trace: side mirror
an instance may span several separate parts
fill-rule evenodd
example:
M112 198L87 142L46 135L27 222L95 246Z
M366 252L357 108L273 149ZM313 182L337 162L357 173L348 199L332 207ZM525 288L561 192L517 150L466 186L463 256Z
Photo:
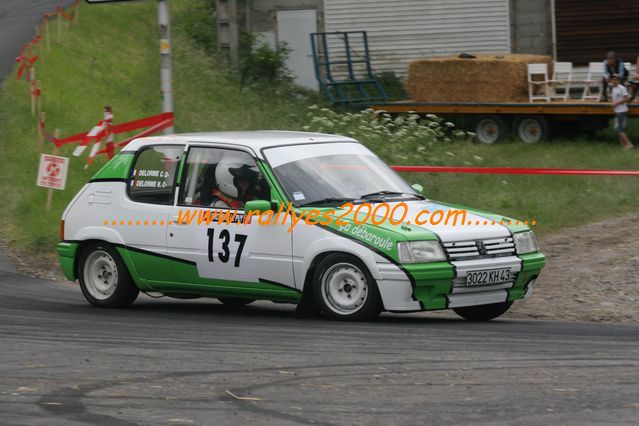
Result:
M424 189L422 185L417 183L410 186L414 189L414 190L420 194L423 194L423 191Z
M264 200L252 200L245 203L244 208L244 212L247 213L251 211L255 212L256 210L260 214L271 209L271 202Z

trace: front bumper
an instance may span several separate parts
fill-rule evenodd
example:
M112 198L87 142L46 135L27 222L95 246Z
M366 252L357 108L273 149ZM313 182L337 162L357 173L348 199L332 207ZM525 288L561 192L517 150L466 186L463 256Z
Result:
M411 299L417 301L422 310L432 310L489 304L522 299L531 293L532 288L531 284L538 275L545 265L545 256L540 253L532 253L527 255L476 259L463 261L441 262L426 264L404 265L405 272L409 273L413 280L413 291ZM509 268L511 272L511 280L499 284L471 287L465 285L467 273L471 271L498 268Z

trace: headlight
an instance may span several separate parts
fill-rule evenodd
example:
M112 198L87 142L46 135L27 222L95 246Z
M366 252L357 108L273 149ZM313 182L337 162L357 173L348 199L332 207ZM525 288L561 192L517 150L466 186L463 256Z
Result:
M513 235L516 248L517 254L525 254L534 252L538 251L538 246L536 238L532 231L527 231L525 232L517 233Z
M398 245L399 259L401 263L420 263L440 261L446 260L446 257L438 241L414 241L412 242L399 242Z

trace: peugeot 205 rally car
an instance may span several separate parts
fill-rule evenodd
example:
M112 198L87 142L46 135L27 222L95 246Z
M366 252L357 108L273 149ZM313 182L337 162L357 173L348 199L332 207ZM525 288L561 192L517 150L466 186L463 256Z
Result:
M494 214L465 208L463 223L434 224L417 218L438 210L446 212L462 208L428 200L363 145L347 137L309 133L268 131L189 134L143 138L132 141L82 188L63 213L58 254L66 278L79 281L83 294L91 304L102 307L130 306L141 290L179 298L214 297L227 304L242 305L259 299L298 304L298 310L319 310L332 319L366 320L384 311L409 312L450 308L468 320L490 320L506 312L514 301L528 296L545 262L530 228ZM367 209L382 206L367 216L365 205Z

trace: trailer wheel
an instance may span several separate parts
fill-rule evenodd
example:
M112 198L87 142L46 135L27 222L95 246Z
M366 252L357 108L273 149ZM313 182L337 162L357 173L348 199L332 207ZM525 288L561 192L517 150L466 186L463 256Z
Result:
M519 139L525 143L535 143L548 138L549 134L549 127L548 120L542 116L524 116L522 117L518 117L514 120L513 127L513 132Z
M509 131L505 121L502 117L494 115L496 116L486 116L480 117L476 120L474 128L475 132L475 140L480 143L487 144L492 144L503 138L507 133Z

